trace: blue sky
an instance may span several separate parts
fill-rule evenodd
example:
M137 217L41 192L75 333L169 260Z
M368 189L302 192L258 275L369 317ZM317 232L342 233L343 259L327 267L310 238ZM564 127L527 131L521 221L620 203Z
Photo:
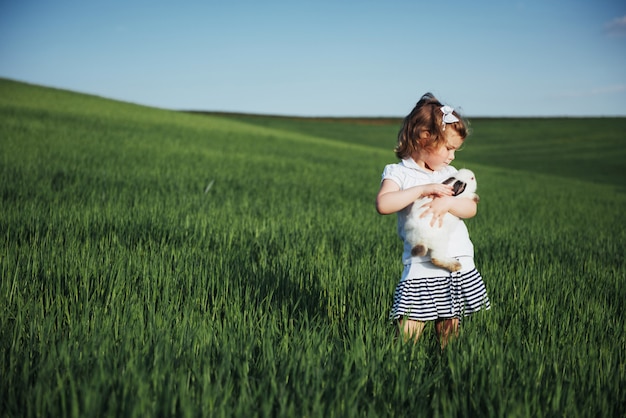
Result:
M70 0L0 0L0 77L91 94L161 108L310 116L405 116L423 93L430 91L446 103L461 109L465 116L626 116L626 2L622 0L416 1L342 1L338 0L244 1L165 1L109 0L101 2Z

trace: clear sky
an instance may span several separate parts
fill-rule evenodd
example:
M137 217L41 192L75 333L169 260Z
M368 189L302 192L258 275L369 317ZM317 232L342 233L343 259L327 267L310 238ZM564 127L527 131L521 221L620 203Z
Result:
M91 94L165 109L221 111L308 116L405 116L424 92L431 91L442 101L460 109L467 116L626 116L626 0L615 0L411 1L271 0L167 1L155 0L0 0L0 77Z

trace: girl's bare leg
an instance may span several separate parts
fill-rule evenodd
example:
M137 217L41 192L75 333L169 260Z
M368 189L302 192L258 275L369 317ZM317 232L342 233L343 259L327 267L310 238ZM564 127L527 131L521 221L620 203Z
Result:
M435 329L442 349L444 349L450 340L458 335L459 319L457 318L452 318L448 319L441 319L435 321Z
M415 343L419 339L423 331L425 326L425 322L403 318L398 321L398 329L404 338L405 341L413 340Z

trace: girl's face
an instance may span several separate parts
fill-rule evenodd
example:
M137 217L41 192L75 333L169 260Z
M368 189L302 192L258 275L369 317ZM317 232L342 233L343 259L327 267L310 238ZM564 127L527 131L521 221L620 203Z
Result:
M455 159L455 152L463 143L463 138L453 129L449 129L443 132L445 141L438 146L428 149L423 149L418 152L417 158L413 157L416 163L423 168L435 171L441 170Z

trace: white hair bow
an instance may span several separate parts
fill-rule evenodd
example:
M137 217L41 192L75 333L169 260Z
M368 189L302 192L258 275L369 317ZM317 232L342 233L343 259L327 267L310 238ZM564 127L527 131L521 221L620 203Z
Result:
M445 129L446 124L457 122L460 120L453 114L454 110L455 109L450 106L446 105L440 108L443 114L442 122L443 128L444 131Z

